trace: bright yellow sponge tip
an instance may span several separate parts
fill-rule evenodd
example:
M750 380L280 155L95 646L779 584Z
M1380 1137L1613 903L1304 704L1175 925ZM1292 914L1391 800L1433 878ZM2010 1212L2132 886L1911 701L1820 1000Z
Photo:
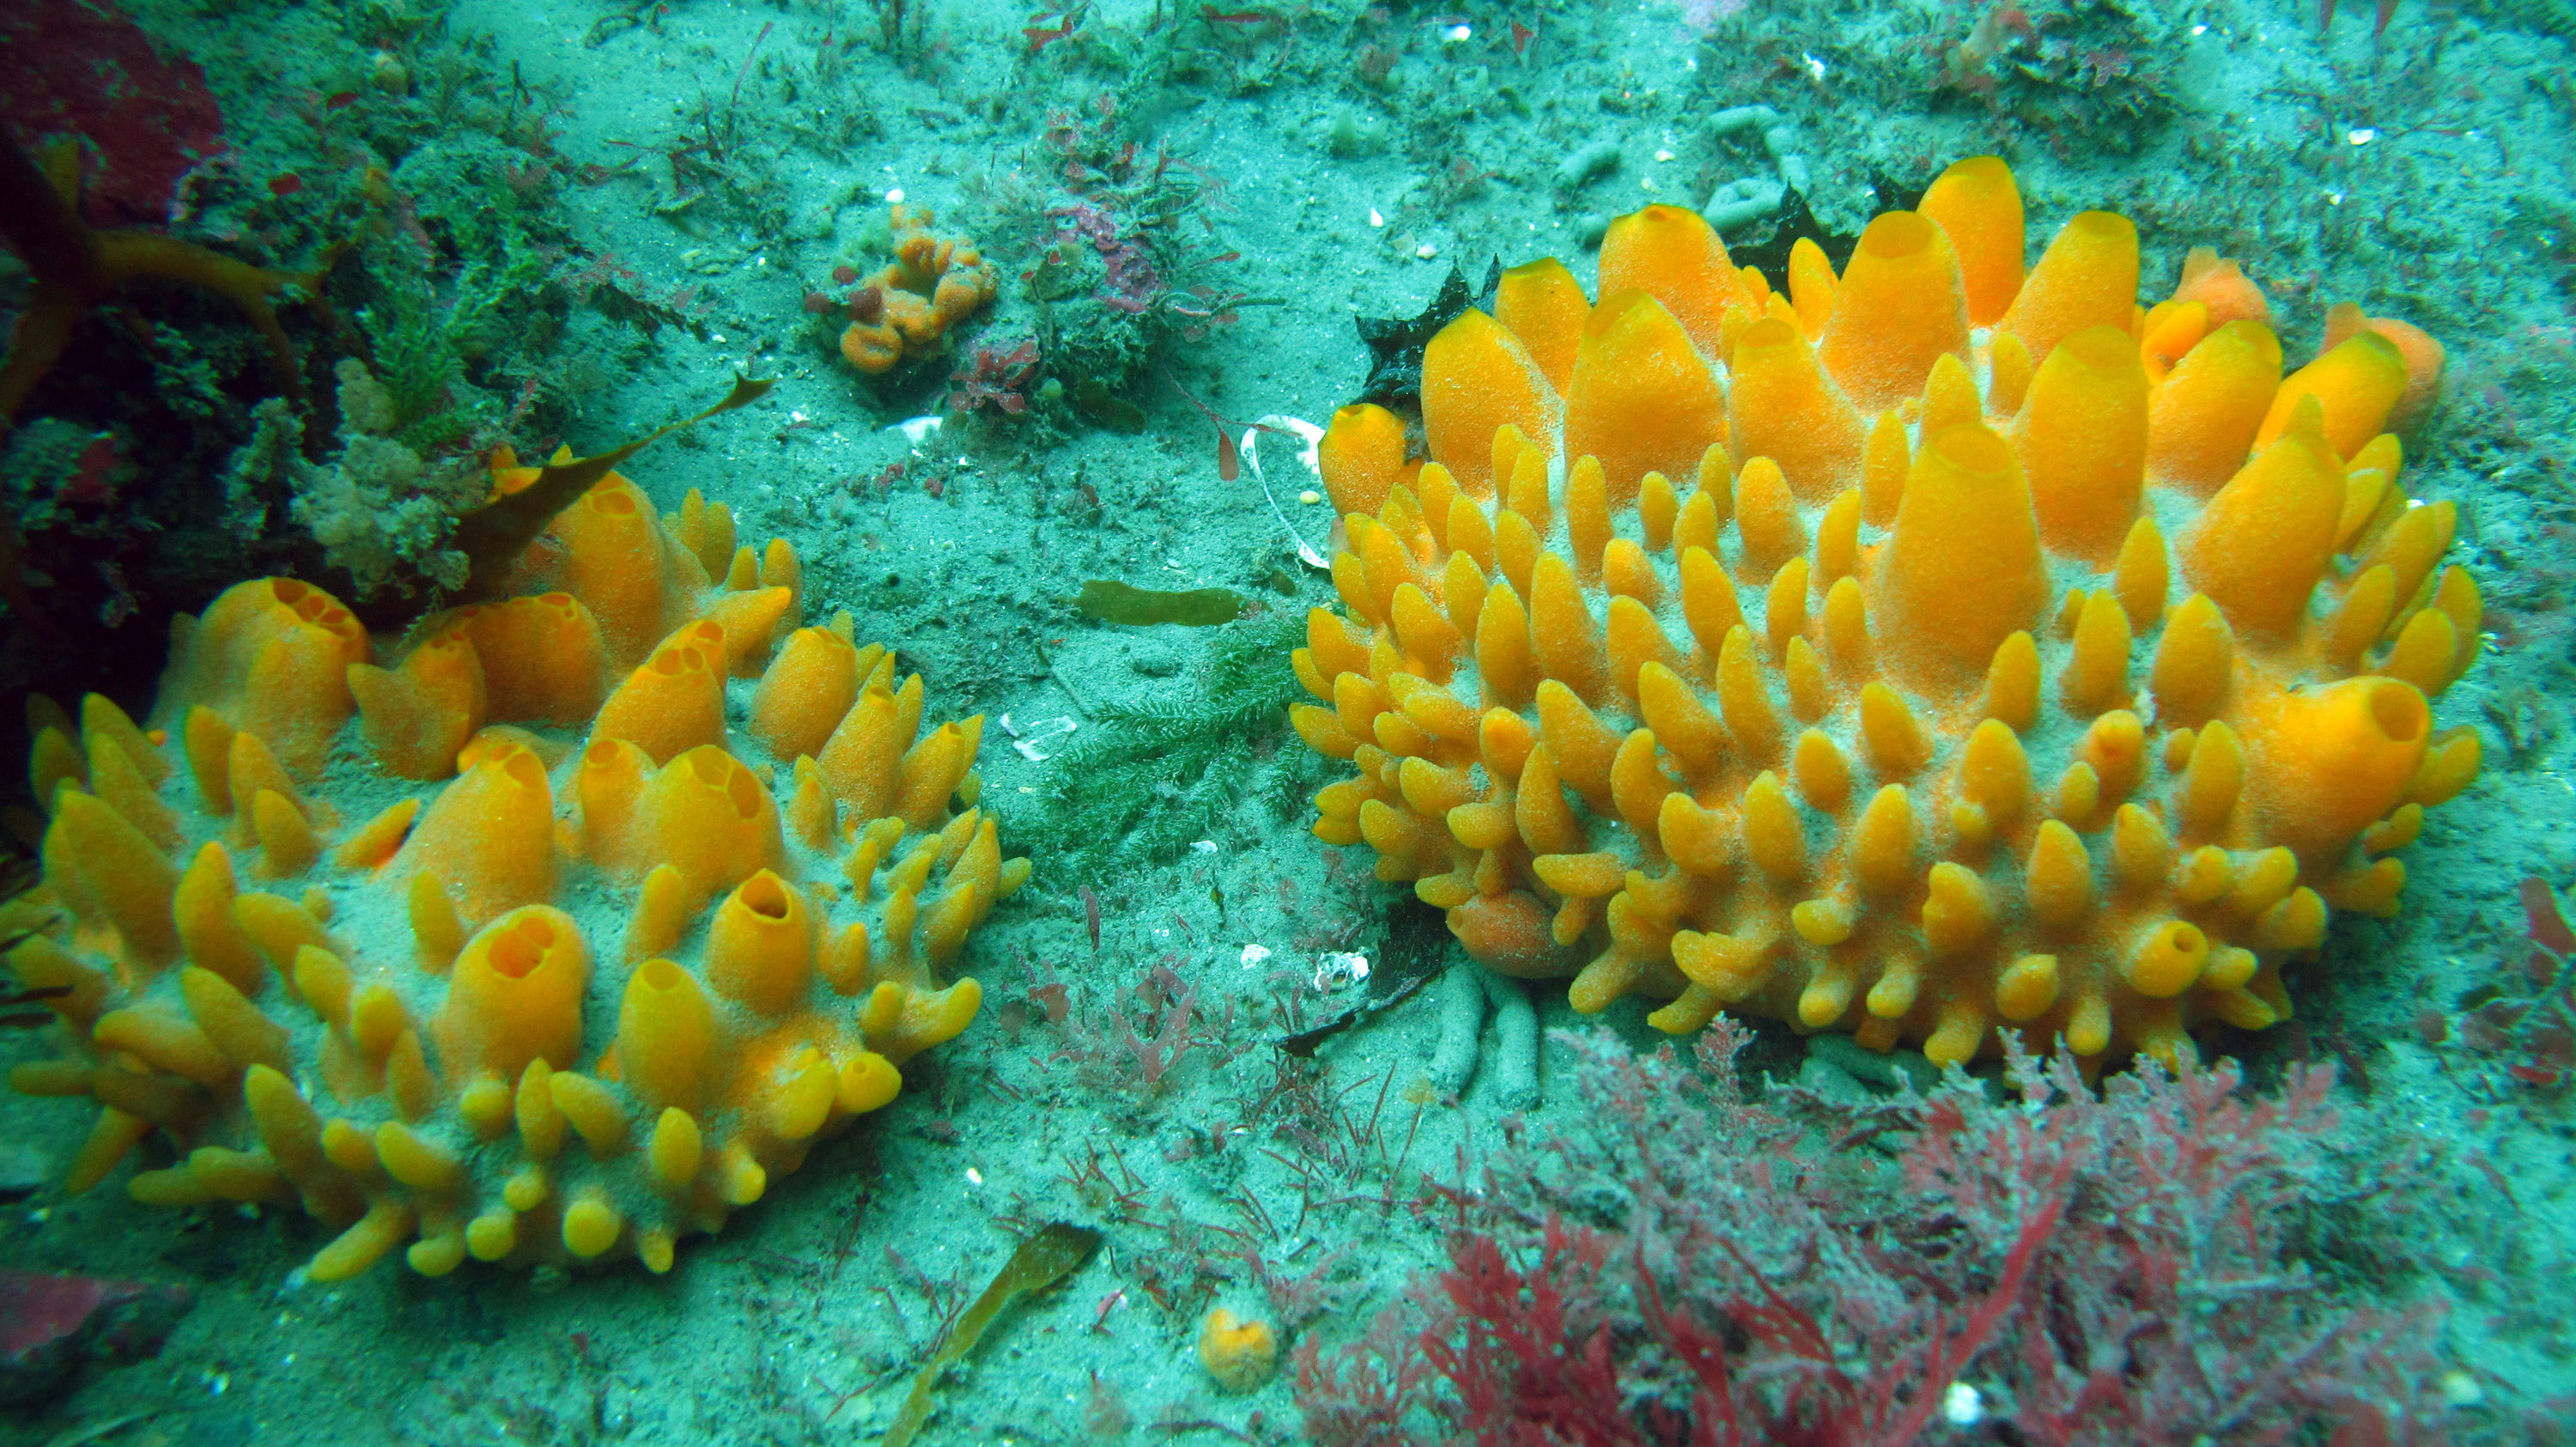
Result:
M624 1226L623 1218L605 1196L594 1192L578 1198L565 1210L562 1227L563 1244L574 1256L586 1260L601 1256L617 1243Z
M37 929L9 950L11 972L54 996L71 1053L11 1070L15 1089L97 1102L99 1124L65 1184L87 1190L156 1130L172 1136L183 1164L135 1174L126 1194L149 1205L297 1201L337 1233L307 1267L314 1281L343 1281L397 1250L416 1272L443 1276L470 1260L533 1267L636 1256L655 1273L674 1267L679 1240L758 1200L826 1137L899 1097L902 1061L965 1030L981 1006L977 982L943 975L974 929L1029 876L973 801L981 719L925 720L923 680L894 678L892 652L834 629L798 629L802 567L783 541L756 553L735 540L729 513L698 500L667 530L641 491L613 472L559 517L526 565L535 592L444 614L408 644L372 638L330 594L291 579L244 582L174 629L174 652L149 733L104 698L41 718L28 775L48 807ZM363 805L321 765L338 748L374 757ZM753 727L738 738L724 726L726 680L749 679ZM611 921L572 912L623 892L633 916ZM381 939L376 919L407 920L412 938Z
M2026 273L2023 207L2008 166L1990 156L1953 165L1911 213L1874 220L1840 276L1810 247L1791 259L1785 299L1738 269L1698 217L1654 207L1609 227L1597 304L1558 266L1521 267L1491 316L1470 311L1429 343L1422 386L1426 458L1405 458L1400 420L1371 406L1343 409L1318 455L1349 541L1330 569L1342 608L1315 611L1292 665L1313 702L1291 710L1297 736L1350 771L1316 794L1318 838L1375 852L1378 874L1441 909L1469 953L1504 973L1567 976L1579 1011L1635 994L1671 1002L1649 1018L1679 1032L1739 1008L1950 1061L2061 1037L2079 1055L2178 1050L2202 1020L2258 1029L2290 1014L2280 966L2325 945L2334 908L2394 913L2406 880L2396 851L2478 771L2476 734L2437 726L2435 701L2473 660L2482 601L2466 572L2441 566L2457 524L2450 504L2410 505L2393 427L2431 396L2440 352L2345 325L2323 357L2289 369L2252 288L2214 258L2196 259L2174 301L2141 308L2138 230L2106 211L2069 220Z

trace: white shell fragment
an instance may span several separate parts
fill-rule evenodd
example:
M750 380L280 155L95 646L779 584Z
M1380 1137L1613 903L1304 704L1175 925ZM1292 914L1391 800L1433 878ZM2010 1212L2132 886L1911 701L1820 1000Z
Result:
M1364 982L1370 974L1371 966L1367 956L1358 952L1328 952L1320 955L1313 982L1314 988L1323 993L1336 992Z
M1244 468L1262 488L1269 506L1295 545L1300 562L1319 571L1330 572L1330 563L1290 522L1278 502L1266 473L1262 443L1266 434L1271 438L1268 448L1269 464L1282 470L1281 485L1308 490L1321 481L1318 448L1324 429L1304 419L1276 413L1265 415L1245 431L1238 450ZM1292 451L1290 443L1276 434L1285 433L1297 440Z

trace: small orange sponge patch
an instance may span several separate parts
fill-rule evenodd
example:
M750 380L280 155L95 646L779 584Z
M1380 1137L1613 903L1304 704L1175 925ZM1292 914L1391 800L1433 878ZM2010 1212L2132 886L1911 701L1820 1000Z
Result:
M1294 666L1316 701L1293 711L1305 742L1358 768L1317 795L1320 838L1374 848L1381 879L1412 882L1479 961L1517 976L1573 976L1572 1004L1591 1013L1632 992L1668 1001L1649 1018L1677 1034L1738 1008L1954 1062L1996 1049L2000 1028L2093 1057L2139 1049L2170 1058L2203 1019L2262 1029L2290 1013L2279 966L2320 946L2334 909L2393 914L2406 877L2395 852L2478 771L2475 734L2435 728L2429 705L2474 659L2482 605L2467 573L2443 566L2456 508L2407 497L2390 419L2438 386L2440 348L2377 323L2339 327L2324 355L2287 375L2259 291L2203 257L2177 300L2139 308L2137 232L2111 213L2077 215L2025 276L2021 198L2000 160L1954 165L1911 212L1877 217L1841 274L1801 241L1777 293L1690 212L1659 206L1614 222L1602 246L1597 303L1553 260L1506 272L1491 316L1471 310L1428 343L1421 395L1429 458L1408 461L1402 424L1374 406L1343 409L1320 450L1349 544L1331 566L1344 611L1315 610Z
M979 1008L977 982L937 978L976 923L1027 878L1027 860L1002 858L993 820L974 806L980 717L923 729L921 678L897 679L889 650L852 644L848 619L798 629L799 568L791 548L736 549L730 515L696 496L667 524L629 481L612 473L560 517L527 563L537 593L428 619L392 660L328 593L288 579L246 581L179 625L150 733L98 695L75 718L39 699L32 779L49 812L39 887L6 907L11 972L50 1001L76 1043L71 1056L14 1069L18 1091L95 1099L98 1122L66 1185L90 1189L149 1135L167 1133L180 1159L131 1176L131 1196L161 1206L237 1200L300 1207L340 1231L308 1267L318 1280L346 1279L399 1247L419 1273L443 1275L468 1258L533 1266L631 1255L664 1272L680 1235L717 1229L825 1137L897 1096L906 1059L962 1031ZM587 934L573 916L608 900L626 916L622 936ZM749 715L741 738L726 726L728 681ZM501 457L495 487L525 483Z
M865 278L851 303L853 319L841 335L842 356L861 372L873 375L888 372L906 359L937 354L947 333L991 301L998 291L998 276L970 239L933 234L931 210L895 205L891 212L897 259Z
M1203 1367L1224 1392L1243 1393L1256 1390L1273 1376L1277 1363L1277 1341L1269 1325L1259 1319L1243 1319L1224 1307L1216 1307L1203 1318L1197 1349Z

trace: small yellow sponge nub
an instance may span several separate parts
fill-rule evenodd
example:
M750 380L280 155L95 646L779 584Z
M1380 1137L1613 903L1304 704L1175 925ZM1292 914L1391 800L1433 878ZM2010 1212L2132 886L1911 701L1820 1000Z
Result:
M132 1177L137 1202L296 1202L337 1233L308 1268L316 1281L342 1280L395 1251L425 1276L474 1260L536 1266L632 1256L668 1271L680 1236L713 1231L802 1163L815 1142L898 1097L904 1060L965 1030L981 1004L975 979L941 979L971 931L1028 876L973 801L981 717L924 727L920 678L895 679L889 649L852 646L847 625L793 631L802 570L785 544L736 552L729 515L698 503L667 533L634 485L613 474L562 515L528 565L547 592L444 614L392 664L330 595L286 579L244 583L180 626L153 738L103 698L70 715L43 703L30 775L51 816L10 971L51 998L73 1053L11 1072L23 1092L96 1099L99 1120L66 1185L86 1190L156 1129L174 1137L181 1163ZM633 911L622 940L589 938L569 907L625 889ZM725 695L736 677L753 726L729 741ZM380 772L319 769L335 746L371 757ZM344 817L334 795L362 781L368 802ZM797 781L789 830L770 781ZM413 938L382 941L374 922L400 918Z
M2406 876L2393 851L2477 774L2476 734L2436 728L2431 702L2475 660L2482 605L2473 579L2442 564L2457 508L2405 497L2394 409L2430 405L2441 349L2403 325L2340 313L2325 354L2287 377L2261 294L2216 257L2194 257L2174 300L2141 310L2137 229L2108 212L2074 216L2024 276L2023 208L2008 166L1991 156L1952 166L1913 212L1877 217L1839 278L1812 247L1791 257L1787 299L1738 268L1698 216L1654 206L1608 228L1596 304L1549 265L1516 270L1493 315L1471 310L1429 341L1421 386L1428 458L1406 462L1391 418L1365 406L1338 413L1319 456L1349 542L1331 568L1342 611L1315 610L1292 666L1314 701L1291 710L1298 737L1353 770L1317 793L1317 837L1373 849L1380 879L1410 882L1478 960L1513 976L1566 975L1584 1012L1635 992L1668 1001L1649 1020L1678 1034L1732 1007L1954 1061L1997 1050L2002 1029L2088 1057L2140 1049L2170 1060L2201 1020L2259 1029L2290 1014L2280 966L2322 945L2333 907L2392 914ZM885 778L887 749L851 744L842 772Z
M1204 1318L1196 1347L1201 1365L1225 1392L1240 1394L1256 1390L1269 1380L1277 1366L1278 1346L1272 1328L1263 1320L1242 1318L1224 1307L1215 1307Z

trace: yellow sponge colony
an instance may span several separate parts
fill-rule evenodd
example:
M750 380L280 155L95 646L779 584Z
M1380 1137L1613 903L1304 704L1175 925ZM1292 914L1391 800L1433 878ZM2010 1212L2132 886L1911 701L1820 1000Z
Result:
M2475 734L2434 729L2428 705L2473 659L2481 604L2465 572L2441 568L2456 510L2407 498L2386 418L2419 379L2383 332L2359 328L2287 378L2273 332L2200 296L2141 309L2136 230L2106 212L2076 216L2025 278L2021 200L2002 161L1955 165L1912 212L1877 217L1841 275L1801 242L1778 295L1692 212L1657 206L1610 226L1595 304L1555 260L1505 273L1492 316L1471 310L1429 342L1421 392L1429 459L1410 463L1398 419L1367 405L1337 415L1320 454L1349 542L1331 569L1346 612L1315 611L1295 668L1317 701L1294 712L1303 739L1358 769L1317 796L1320 838L1374 848L1381 879L1411 881L1479 961L1523 977L1571 975L1574 1007L1595 1012L1631 991L1669 1000L1651 1019L1678 1034L1735 1007L1955 1062L1995 1048L2000 1027L2092 1057L2139 1048L2170 1057L2200 1019L2260 1029L2289 1013L2278 966L2323 942L2332 908L2393 914L2406 874L2392 852L2477 772Z
M96 1099L98 1122L66 1185L85 1191L156 1130L179 1146L178 1163L132 1176L135 1199L173 1206L225 1199L299 1206L342 1232L311 1261L315 1279L345 1279L406 1242L413 1269L443 1275L467 1258L532 1265L633 1254L663 1272L681 1234L714 1230L835 1129L895 1098L904 1060L966 1027L981 997L971 977L942 988L935 973L1028 867L1000 855L993 821L972 806L980 717L921 730L922 680L897 680L888 650L852 645L848 621L797 629L799 566L785 543L736 551L730 516L696 497L667 527L632 483L612 473L559 518L525 563L540 593L433 617L382 667L375 642L329 594L290 579L247 581L177 627L152 733L95 695L77 722L40 702L32 782L49 807L41 886L8 907L9 967L26 986L67 990L51 1002L77 1043L74 1055L13 1070L19 1091ZM624 914L623 936L587 938L572 912ZM728 729L728 679L749 723ZM504 457L496 486L526 484Z

